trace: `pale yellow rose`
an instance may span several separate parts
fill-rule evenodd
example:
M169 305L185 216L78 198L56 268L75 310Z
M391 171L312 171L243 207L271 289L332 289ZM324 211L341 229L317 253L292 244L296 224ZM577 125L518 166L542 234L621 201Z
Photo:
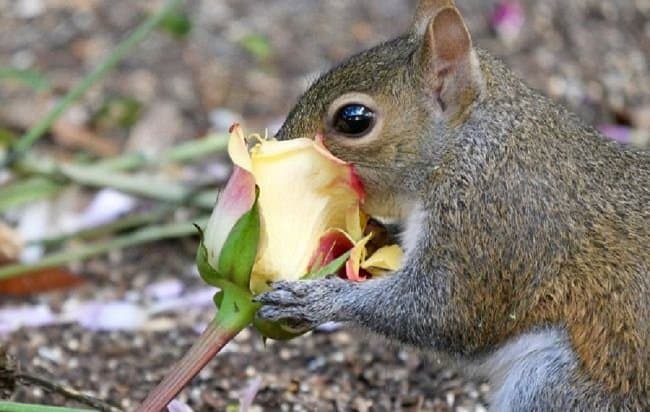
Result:
M235 126L231 131L228 153L236 167L252 175L254 183L259 189L258 205L261 219L260 241L256 260L252 272L250 286L252 292L256 294L266 290L270 282L281 280L299 280L312 271L350 250L350 257L340 274L351 280L361 280L384 271L398 269L402 255L400 248L395 245L383 247L367 258L366 245L371 235L363 235L367 219L361 211L364 197L363 187L354 170L353 166L335 157L325 148L320 139L299 138L285 141L278 141L254 135L246 139L240 127ZM207 230L229 231L233 224L231 219L224 225L217 224L220 212L213 216ZM221 246L226 234L206 233L206 237L218 238ZM209 255L215 260L219 255L219 246L213 250L207 243ZM250 203L251 196L241 196L246 204ZM254 192L254 187L249 187L250 194Z

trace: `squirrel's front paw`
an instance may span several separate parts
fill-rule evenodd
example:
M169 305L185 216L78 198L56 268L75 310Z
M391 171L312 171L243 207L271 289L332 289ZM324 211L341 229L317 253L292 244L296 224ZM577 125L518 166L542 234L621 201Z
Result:
M289 282L285 280L271 284L271 290L257 296L255 300L264 305L258 312L258 317L266 320L281 321L307 328L312 328L328 321L339 321L346 320L342 310L342 305L346 291L355 285L336 277L322 279Z

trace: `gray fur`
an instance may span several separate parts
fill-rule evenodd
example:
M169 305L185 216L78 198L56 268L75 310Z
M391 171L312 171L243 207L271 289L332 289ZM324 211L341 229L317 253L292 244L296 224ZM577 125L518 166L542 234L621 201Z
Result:
M359 171L369 188L369 198L391 195L381 202L396 205L393 218L405 226L407 253L403 267L391 275L361 283L349 283L337 278L274 284L270 291L260 296L260 317L316 326L327 321L348 321L419 348L441 351L464 360L488 377L500 380L493 398L495 410L594 410L642 410L649 407L650 381L650 253L650 155L638 149L619 147L561 107L528 88L505 67L482 50L477 51L480 67L480 91L461 123L452 124L432 97L415 62L420 45L410 37L404 37L351 59L322 78L305 94L279 133L279 139L311 135L320 130L324 112L331 100L348 91L366 91L381 100L402 102L394 125L388 124L382 148L368 147L356 152L332 141L332 153L359 166ZM539 350L514 352L523 338L540 345ZM513 355L511 367L504 369L495 359ZM404 134L414 141L397 141Z

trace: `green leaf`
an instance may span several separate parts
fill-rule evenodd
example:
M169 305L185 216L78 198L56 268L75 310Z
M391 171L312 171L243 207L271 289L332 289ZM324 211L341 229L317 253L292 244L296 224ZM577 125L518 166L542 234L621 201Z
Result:
M270 57L272 53L271 45L267 37L263 35L259 34L249 34L243 38L240 42L241 45L246 51L259 60L264 60Z
M183 39L188 35L192 28L192 24L188 15L183 10L179 10L175 11L172 11L166 14L160 23L160 27L176 39Z
M26 85L39 92L46 91L51 87L46 77L37 71L25 69L7 68L0 68L0 81L5 80L12 80L24 83Z
M132 127L139 119L142 111L142 104L137 100L130 97L110 97L105 100L100 108L93 117L92 121L95 127L103 129L107 129L115 127L128 128Z
M229 235L222 249L218 262L218 272L225 275L236 285L249 290L250 277L251 271L256 259L260 232L260 220L258 207L256 199L250 211L243 215L234 226Z
M39 176L15 181L0 188L0 213L5 212L10 209L15 208L30 202L43 199L52 196L60 191L63 186L55 181L42 177Z
M210 285L220 287L220 279L224 278L209 264L208 259L208 253L207 249L204 244L203 240L204 236L203 232L201 228L195 225L195 226L199 232L200 239L200 243L197 251L196 262L199 273L203 280Z
M318 279L322 278L335 273L342 267L350 256L351 252L350 250L342 255L335 259L326 265L319 268L306 275L303 279L309 280Z

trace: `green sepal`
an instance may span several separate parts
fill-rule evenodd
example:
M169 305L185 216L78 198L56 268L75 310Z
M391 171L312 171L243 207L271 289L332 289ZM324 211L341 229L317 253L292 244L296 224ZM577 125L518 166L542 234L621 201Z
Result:
M218 309L222 304L223 300L223 291L220 290L220 291L214 294L213 300L215 304L215 305Z
M197 250L196 263L198 271L203 280L208 284L212 286L219 286L220 280L224 278L209 264L208 259L208 253L207 249L204 244L204 235L203 231L199 226L195 225L199 233L200 238L200 242L199 246Z
M260 219L257 198L259 192L256 187L256 198L250 211L243 215L236 223L228 236L218 259L218 272L226 275L229 280L239 287L249 290L251 272L256 259L260 233Z
M248 289L242 288L229 281L221 280L220 283L221 291L214 295L214 300L218 308L216 319L226 328L242 328L249 324L253 323L254 316L261 305L253 301L252 295Z
M290 340L307 332L307 330L303 331L297 331L293 330L281 322L269 321L255 318L253 324L256 329L262 334L265 339L268 338L281 341Z
M351 251L349 251L328 263L327 265L320 267L303 277L302 279L307 280L313 280L323 278L329 275L336 274L350 257Z

